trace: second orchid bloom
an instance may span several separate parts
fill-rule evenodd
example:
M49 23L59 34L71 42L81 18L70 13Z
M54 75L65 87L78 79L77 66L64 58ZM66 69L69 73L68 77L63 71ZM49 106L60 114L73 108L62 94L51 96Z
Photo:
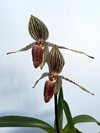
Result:
M66 79L65 80L70 82L81 88L83 90L93 95L94 95L94 94L90 92L82 86L73 81L68 78L63 77L65 76L59 75L59 74L62 70L65 63L64 64L64 59L62 54L59 50L57 46L55 46L57 45L53 46L47 57L47 62L49 69L49 73L43 73L39 80L37 80L34 86L35 87L38 82L43 78L47 76L48 76L49 79L45 82L44 89L44 100L45 102L49 102L53 95L57 95L59 91L62 86L62 79Z

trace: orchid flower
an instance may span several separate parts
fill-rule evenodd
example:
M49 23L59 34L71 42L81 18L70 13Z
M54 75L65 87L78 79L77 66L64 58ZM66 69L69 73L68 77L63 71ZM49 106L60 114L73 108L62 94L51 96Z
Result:
M48 76L49 79L45 82L44 89L44 100L45 102L49 102L53 95L57 95L57 94L59 91L62 85L62 79L63 79L72 83L80 88L85 91L93 95L95 95L89 91L82 86L73 81L68 78L67 78L63 76L58 74L62 71L62 70L64 66L64 59L62 54L56 45L54 46L53 46L47 57L47 63L49 67L49 73L43 73L41 77L38 79L33 87L34 88L39 81L45 77Z
M29 22L28 28L29 32L29 33L31 36L31 37L36 41L32 43L23 48L22 48L19 50L11 52L6 53L9 54L10 54L14 53L28 50L32 48L32 56L33 64L35 68L40 67L42 69L45 64L47 60L47 56L49 52L49 47L54 47L52 46L57 45L55 46L61 49L65 49L68 50L81 54L83 54L93 59L95 58L81 51L75 50L61 46L60 46L56 44L51 43L46 41L47 40L49 36L49 32L48 29L44 23L36 17L32 15L31 16Z

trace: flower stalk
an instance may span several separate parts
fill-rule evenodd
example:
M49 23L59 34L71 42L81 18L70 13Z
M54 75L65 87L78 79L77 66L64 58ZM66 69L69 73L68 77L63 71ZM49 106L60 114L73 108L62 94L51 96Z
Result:
M57 95L54 95L54 100L55 112L55 119L56 129L57 133L60 133L59 125L58 116L58 108Z

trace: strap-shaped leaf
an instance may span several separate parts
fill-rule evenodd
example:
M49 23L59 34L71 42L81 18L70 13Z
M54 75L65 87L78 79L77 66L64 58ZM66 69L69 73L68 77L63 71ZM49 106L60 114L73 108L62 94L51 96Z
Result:
M31 36L34 40L43 39L44 41L48 39L49 34L48 30L46 26L42 21L35 17L36 16L31 15L29 23L29 32Z
M96 120L96 119L91 116L87 115L79 115L73 118L73 122L74 124L88 122L94 122L98 124L100 127L100 122Z
M54 130L52 126L45 122L41 120L29 117L19 116L2 116L4 117L0 117L0 127L35 127L40 128L48 132L52 132Z
M76 127L76 133L81 133L83 132L79 131Z
M76 128L75 130L74 123L73 122L71 113L68 105L66 101L64 100L62 100L62 103L63 107L66 117L68 124L68 128L64 128L64 133L68 133L66 132L71 133L76 133Z
M84 115L80 115L73 117L73 123L75 124L89 122L94 122L100 126L100 122L98 121L94 118L92 116L83 114ZM65 131L68 130L69 126L68 128L68 124L67 123L64 129ZM76 129L76 133L78 132Z

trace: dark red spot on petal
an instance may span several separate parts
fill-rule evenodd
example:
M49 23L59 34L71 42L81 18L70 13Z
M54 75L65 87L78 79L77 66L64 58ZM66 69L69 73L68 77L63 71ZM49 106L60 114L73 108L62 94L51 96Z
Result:
M44 88L44 100L46 103L49 102L52 97L54 93L55 82L54 84L53 82L49 80L47 81L46 82Z
M32 56L33 64L35 68L39 67L42 61L43 55L43 51L42 47L41 47L38 45L34 45L32 48Z

